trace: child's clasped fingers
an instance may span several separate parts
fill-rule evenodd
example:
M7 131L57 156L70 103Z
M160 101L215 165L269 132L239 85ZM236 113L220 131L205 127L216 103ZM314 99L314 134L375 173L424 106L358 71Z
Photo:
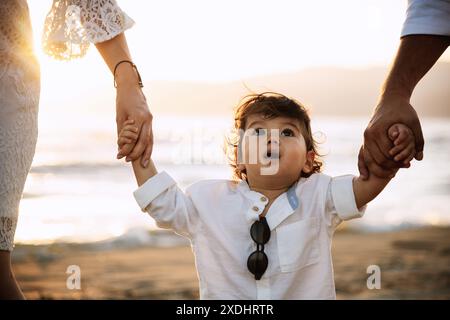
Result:
M117 143L120 149L123 145L127 144L129 144L133 143L133 140L125 137L119 137L118 141L117 142Z
M395 161L402 161L407 162L404 160L406 160L412 156L413 158L415 154L415 150L414 145L408 145L407 147L397 154L394 158Z
M138 129L137 127L132 125L128 125L123 128L120 134L121 137L125 137L130 139L137 140L138 136Z

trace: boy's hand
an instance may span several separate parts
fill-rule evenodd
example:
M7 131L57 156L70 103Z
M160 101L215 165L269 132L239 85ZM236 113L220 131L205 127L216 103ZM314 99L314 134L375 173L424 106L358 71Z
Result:
M118 141L118 145L120 150L124 145L129 144L135 144L138 138L138 133L139 129L135 124L134 126L135 121L130 119L129 119L124 122L124 123L122 128L119 134Z
M124 146L131 145L135 144L139 136L139 128L135 124L135 120L129 119L124 122L121 131L119 132L118 143L120 149ZM157 174L156 168L151 158L148 162L148 165L142 166L140 162L142 156L137 159L132 161L132 165L133 169L138 185L140 186L144 183L150 178Z
M391 126L388 131L388 135L394 144L394 146L389 152L396 162L402 161L404 168L410 168L410 162L414 157L416 153L415 142L415 138L413 132L405 125L399 123Z

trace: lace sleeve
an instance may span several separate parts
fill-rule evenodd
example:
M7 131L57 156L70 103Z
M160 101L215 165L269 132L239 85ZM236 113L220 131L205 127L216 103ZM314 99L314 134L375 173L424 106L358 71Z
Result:
M53 5L45 20L43 36L43 49L49 55L57 59L66 60L84 56L91 42L96 43L105 41L111 39L132 26L135 22L121 10L115 0L53 0Z

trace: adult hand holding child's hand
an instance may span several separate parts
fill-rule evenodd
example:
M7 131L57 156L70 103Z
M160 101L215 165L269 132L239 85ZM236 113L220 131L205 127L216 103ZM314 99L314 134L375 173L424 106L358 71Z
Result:
M148 108L146 100L140 88L135 86L128 88L118 87L116 106L117 104L117 115L116 119L118 136L122 130L126 120L131 118L135 121L134 123L138 130L136 133L137 137L135 141L126 144L118 145L119 149L117 156L118 160L126 156L126 161L130 161L138 159L142 156L141 160L141 164L144 168L148 165L153 146L152 121L153 117Z
M390 95L382 98L379 103L372 118L367 127L364 133L364 145L361 147L358 158L358 166L361 176L366 179L372 174L378 177L383 178L393 177L399 168L406 168L410 166L409 163L414 157L418 160L423 159L423 148L424 142L420 123L416 112L405 97ZM398 151L402 147L397 147L389 132L394 124L402 124L407 127L414 141L414 148L415 152L412 158L404 158L402 154L400 161L394 158ZM403 145L400 139L399 144Z

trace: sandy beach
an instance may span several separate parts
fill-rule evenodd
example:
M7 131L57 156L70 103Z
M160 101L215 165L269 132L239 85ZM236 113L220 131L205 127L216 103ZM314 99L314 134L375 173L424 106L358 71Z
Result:
M189 245L179 245L172 247L164 247L151 245L130 247L112 246L95 246L88 244L54 244L37 246L17 245L13 254L13 263L16 276L27 299L198 299L198 285L193 254ZM338 230L334 238L333 247L334 267L337 295L337 299L450 299L450 227L424 227L424 228L378 233L363 233L350 230ZM66 286L67 277L66 270L69 265L78 265L81 270L81 290L68 290ZM381 289L368 290L366 283L368 276L366 270L369 265L378 265L381 270Z

